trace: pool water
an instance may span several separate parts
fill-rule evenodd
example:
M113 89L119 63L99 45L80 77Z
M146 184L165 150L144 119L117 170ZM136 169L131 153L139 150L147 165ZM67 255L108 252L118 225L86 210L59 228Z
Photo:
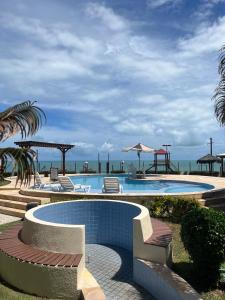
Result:
M195 192L203 192L214 188L214 186L209 184L184 181L166 180L131 180L125 175L117 175L113 177L118 177L123 187L123 193L152 193L156 194L161 193L174 193ZM89 176L70 176L71 180L76 184L91 185L91 188L90 192L97 193L102 193L103 179L106 175L91 175ZM112 175L109 176L112 177Z

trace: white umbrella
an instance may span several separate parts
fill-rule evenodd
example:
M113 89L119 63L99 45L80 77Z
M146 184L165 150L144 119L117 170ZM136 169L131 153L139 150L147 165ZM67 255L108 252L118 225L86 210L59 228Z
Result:
M140 153L142 152L146 152L151 153L149 152L154 152L154 149L144 145L140 143L138 143L138 144L131 147L127 147L122 150L122 151L126 152L131 151L136 151L139 159L139 172L140 170Z

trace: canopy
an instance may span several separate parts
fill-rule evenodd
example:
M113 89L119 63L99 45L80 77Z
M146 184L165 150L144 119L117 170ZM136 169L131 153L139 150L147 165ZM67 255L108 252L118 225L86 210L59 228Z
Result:
M138 143L138 144L131 147L124 148L123 151L127 152L130 151L145 152L153 152L154 150L154 149L144 145L140 143Z
M149 152L154 152L154 149L144 145L140 143L138 143L138 144L131 147L127 147L122 150L122 151L126 152L131 151L136 151L139 159L139 172L140 170L140 153L142 152L151 153Z
M211 155L212 154L208 154L202 157L197 160L197 163L204 164L209 163L213 163L217 162L220 163L221 161L221 159L219 157Z

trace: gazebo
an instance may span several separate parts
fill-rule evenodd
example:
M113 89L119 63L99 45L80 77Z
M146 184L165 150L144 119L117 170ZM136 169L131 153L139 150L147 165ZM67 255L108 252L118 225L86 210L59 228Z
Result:
M65 155L67 151L74 147L74 145L66 144L52 143L36 141L20 141L14 143L20 147L25 148L38 147L55 148L60 150L62 154L62 172L64 176L65 174Z
M216 163L221 163L221 159L219 157L211 155L212 154L208 154L198 159L197 162L199 164L208 164L209 166L209 173L211 174L213 170L213 164Z

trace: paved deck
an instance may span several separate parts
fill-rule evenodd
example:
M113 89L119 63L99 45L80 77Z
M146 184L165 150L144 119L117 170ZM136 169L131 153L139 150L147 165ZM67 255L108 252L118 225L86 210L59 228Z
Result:
M133 272L133 262L132 253L124 249L118 247L95 244L87 244L86 247L86 267L92 274L98 282L105 294L107 300L155 300L148 292L138 285L134 283L132 278Z
M0 214L0 225L9 223L20 220L20 218L16 217L3 214Z

